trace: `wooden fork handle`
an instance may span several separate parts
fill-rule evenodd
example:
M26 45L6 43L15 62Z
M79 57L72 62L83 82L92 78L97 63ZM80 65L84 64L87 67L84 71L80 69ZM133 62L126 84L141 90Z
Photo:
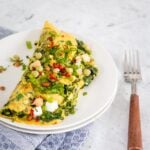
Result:
M141 127L140 118L139 100L139 99L138 95L134 94L132 94L130 98L130 104L129 119L128 137L128 150L143 150L142 143Z

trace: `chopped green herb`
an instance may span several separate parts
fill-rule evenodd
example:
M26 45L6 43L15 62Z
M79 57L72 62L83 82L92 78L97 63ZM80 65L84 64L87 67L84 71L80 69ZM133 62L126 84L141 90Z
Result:
M15 111L8 109L3 109L1 113L3 114L1 115L5 115L10 117L11 115L11 117L14 116L15 112Z
M63 40L58 41L61 43L62 43L65 41Z
M61 112L52 113L47 111L43 112L43 113L40 117L41 120L48 122L55 119L61 119Z
M22 70L25 70L27 67L23 62L22 66Z
M62 96L64 93L64 85L60 83L58 83L53 85L52 84L51 91L53 93L60 93Z
M85 85L86 86L88 86L94 78L92 75L88 76L83 78Z
M22 99L24 97L23 94L22 95L21 93L17 95L16 98L18 100Z
M26 45L28 49L32 49L32 45L31 41L26 41Z
M20 118L23 118L26 114L25 113L21 111L22 112L20 112L16 115Z
M46 105L42 105L42 110L45 111L46 111Z
M5 70L6 72L6 68L2 66L0 66L0 73L4 72Z
M91 67L90 69L93 75L97 75L98 71L98 69L94 67Z
M91 54L91 52L86 46L83 41L77 40L76 41L78 45L77 48L78 46L78 52L80 52L80 50L89 54Z
M54 37L58 36L57 35L55 31L50 31L52 32L49 32L50 37L54 38Z
M64 51L60 50L57 50L55 53L55 57L59 59L61 59L65 57L65 55Z
M86 96L88 93L87 92L83 92L83 96Z
M69 41L66 41L66 45L72 46L72 45L71 41L67 40Z
M54 55L57 49L54 47L50 49L49 53L53 55Z

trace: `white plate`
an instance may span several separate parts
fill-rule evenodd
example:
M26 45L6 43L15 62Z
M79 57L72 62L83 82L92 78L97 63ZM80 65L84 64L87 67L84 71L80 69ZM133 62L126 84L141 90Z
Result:
M2 118L0 118L0 120L12 126L17 127L24 129L44 131L46 130L55 131L59 130L63 131L63 129L72 127L83 123L91 119L96 115L98 114L110 103L111 99L113 99L117 89L118 79L118 73L116 67L112 58L107 51L102 49L97 43L90 39L90 40L86 38L81 38L81 36L77 36L78 38L83 40L87 42L91 48L92 48L94 57L99 68L100 72L99 76L95 79L89 87L84 90L88 92L88 96L82 96L82 94L79 96L77 106L77 110L75 114L68 117L61 123L57 125L51 126L33 126L10 121L10 120ZM0 59L0 64L5 66L9 64L8 58L13 55L16 54L20 55L25 60L26 55L32 55L33 51L26 48L25 42L28 40L32 41L34 43L35 40L38 40L41 30L36 29L38 30L27 31L18 33L10 36L1 40L0 43L0 48L1 52ZM5 72L1 74L0 75L0 82L1 84L6 86L7 90L5 92L1 92L0 94L0 98L2 99L0 106L1 107L7 102L8 98L18 82L19 82L22 73L21 69L16 68L12 67L8 67L10 68Z

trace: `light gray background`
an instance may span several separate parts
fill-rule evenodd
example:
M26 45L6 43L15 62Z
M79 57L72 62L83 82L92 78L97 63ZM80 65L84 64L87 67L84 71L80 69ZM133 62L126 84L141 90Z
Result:
M122 62L123 54L125 49L133 49L131 48L139 49L141 56L141 60L143 75L143 82L139 84L139 91L141 107L141 113L144 150L150 150L150 79L150 24L150 0L126 0L122 1L118 0L10 0L0 0L0 26L6 27L13 30L18 31L40 27L42 26L44 21L48 20L52 22L62 29L69 32L78 33L85 36L91 37L98 42L100 42L102 46L110 52L114 59L121 74L122 71ZM89 137L82 149L85 150L125 150L127 146L127 135L128 117L129 97L130 89L129 85L125 84L121 78L118 92L115 100L111 107L101 118L94 122L93 126L91 128Z

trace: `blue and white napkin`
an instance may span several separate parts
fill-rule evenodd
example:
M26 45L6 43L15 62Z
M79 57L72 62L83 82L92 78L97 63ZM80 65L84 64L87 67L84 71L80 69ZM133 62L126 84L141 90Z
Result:
M87 126L83 128L69 132L64 133L60 134L42 135L29 134L16 131L8 128L2 125L0 125L0 150L79 150L81 146L83 144L89 133L89 126ZM0 27L0 39L9 35L13 33L13 31Z

